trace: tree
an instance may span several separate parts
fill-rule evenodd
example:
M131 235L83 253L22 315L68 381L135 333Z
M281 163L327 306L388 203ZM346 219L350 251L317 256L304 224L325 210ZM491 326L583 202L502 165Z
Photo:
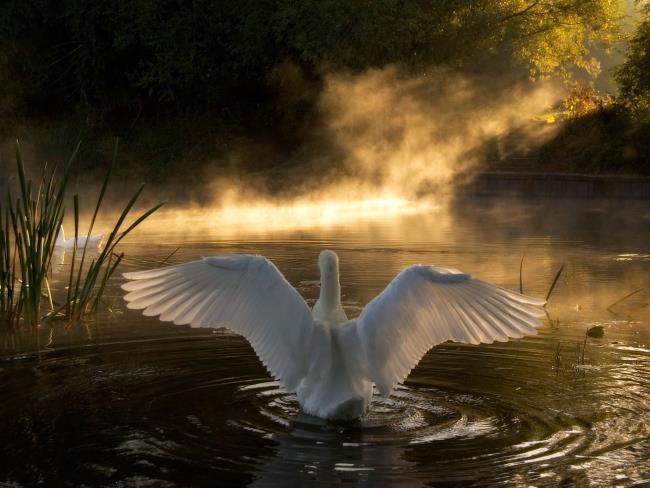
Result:
M0 54L11 53L0 69L19 80L30 106L85 105L100 108L147 103L156 111L160 101L182 107L192 104L206 110L240 103L262 104L269 98L269 73L279 64L290 60L314 78L329 70L360 70L394 64L419 72L441 65L474 71L520 70L534 78L557 72L568 73L571 66L589 67L589 46L595 43L609 44L617 37L619 2L609 0L387 0L360 1L338 0L240 0L236 2L216 2L208 0L35 0L6 0L0 7Z
M616 75L620 90L618 101L631 113L637 117L650 121L650 4L646 4L643 10L643 19L639 24L635 33L628 43L627 56L625 61L618 71Z

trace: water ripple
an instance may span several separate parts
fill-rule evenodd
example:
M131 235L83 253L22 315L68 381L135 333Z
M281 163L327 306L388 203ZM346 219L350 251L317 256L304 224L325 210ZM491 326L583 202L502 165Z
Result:
M17 471L8 480L30 484L36 475L41 479L118 486L134 483L153 486L206 484L213 480L258 486L288 483L389 483L417 487L433 481L487 486L497 479L528 483L626 479L643 480L644 447L649 434L646 402L650 399L650 384L640 370L650 373L650 355L645 348L620 344L601 347L608 360L599 371L582 375L556 375L550 366L551 358L542 338L479 348L444 346L430 353L412 375L412 379L386 398L375 395L369 413L356 422L330 422L302 414L296 399L267 377L251 349L242 338L229 334L150 341L127 341L26 356L4 364L0 374L15 396L2 404L0 413L17 412L11 405L30 405L29 409L0 428L3 439L11 437L15 453L28 452L31 445L39 446L32 457L20 458L29 471ZM43 462L63 446L74 460L85 461L83 469L67 471ZM481 368L476 365L518 364L522 366ZM462 374L473 374L472 382L463 382ZM544 396L531 394L543 387ZM605 455L607 463L597 463Z

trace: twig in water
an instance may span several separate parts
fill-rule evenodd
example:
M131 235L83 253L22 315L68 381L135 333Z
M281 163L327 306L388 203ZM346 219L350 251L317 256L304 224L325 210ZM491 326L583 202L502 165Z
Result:
M179 246L170 254L164 259L160 262L160 265L162 265L166 263L181 247Z
M642 291L643 291L644 288L640 288L628 294L611 304L607 307L607 310L611 311L612 308L638 293Z
M588 337L586 333L584 339L581 343L580 341L576 342L576 358L575 369L579 369L580 366L584 367L586 364L585 360L586 346Z
M548 311L544 308L544 312L548 321L550 326L555 327L559 326L560 322L560 320L558 319L554 319L549 315Z
M563 271L565 265L563 264L562 264L555 276L555 277L546 296L547 303L549 299L559 279L559 278Z
M554 369L556 370L556 374L558 374L562 364L561 349L561 342L558 341L555 352L554 361Z

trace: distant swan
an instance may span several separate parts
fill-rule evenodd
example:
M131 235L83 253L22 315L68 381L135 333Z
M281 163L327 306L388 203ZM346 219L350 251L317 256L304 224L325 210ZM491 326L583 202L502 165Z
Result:
M83 236L77 236L77 249L83 249L85 245L87 249L90 249L99 247L103 238L103 234L99 235ZM65 234L63 226L61 225L55 244L55 248L62 249L74 249L75 238L65 239Z
M453 269L424 265L413 265L400 272L386 288L364 308L355 320L348 319L341 304L338 259L334 252L326 250L319 255L320 295L312 310L274 265L262 256L236 255L205 257L200 260L147 271L124 273L129 282L123 284L129 309L143 309L146 316L160 316L160 320L200 327L226 327L242 335L249 341L269 372L287 391L295 393L304 412L323 418L354 419L364 414L369 407L375 384L380 394L389 396L396 384L402 382L430 348L447 340L475 344L519 338L536 332L545 302L485 283Z

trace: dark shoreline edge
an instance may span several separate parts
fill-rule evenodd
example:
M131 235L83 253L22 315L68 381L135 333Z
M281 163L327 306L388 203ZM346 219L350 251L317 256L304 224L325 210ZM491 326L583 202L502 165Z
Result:
M459 184L456 189L457 193L473 196L552 197L601 198L628 199L650 199L650 177L646 176L614 175L595 175L568 173L503 172L483 172L477 174L469 180Z

